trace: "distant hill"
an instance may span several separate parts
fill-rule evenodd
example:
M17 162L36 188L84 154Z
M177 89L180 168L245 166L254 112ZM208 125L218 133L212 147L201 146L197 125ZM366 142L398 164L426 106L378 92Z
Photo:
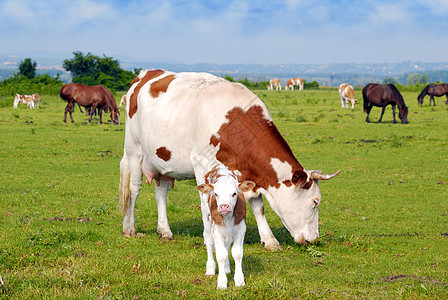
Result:
M448 62L433 63L417 62L381 63L377 64L345 63L321 64L280 64L276 65L260 64L222 64L202 63L188 64L151 62L137 62L128 57L116 57L120 62L122 68L132 71L136 68L151 69L163 69L178 72L184 71L207 72L222 76L228 75L238 80L247 78L251 81L264 81L274 77L280 79L285 83L290 77L302 77L309 82L315 80L322 86L336 86L345 81L355 86L361 86L371 82L380 82L384 79L390 77L401 83L405 83L408 74L413 73L429 74L429 81L448 81ZM28 56L38 63L37 73L47 73L54 77L58 72L63 80L70 81L70 75L62 67L63 60L71 58L73 54L63 53L37 52L39 53L22 53L18 55L0 54L0 80L7 78L17 71L19 63Z

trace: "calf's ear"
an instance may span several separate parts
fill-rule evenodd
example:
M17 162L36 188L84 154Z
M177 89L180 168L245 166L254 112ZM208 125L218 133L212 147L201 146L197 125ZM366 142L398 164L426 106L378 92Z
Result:
M214 189L212 185L208 184L202 184L196 187L196 189L200 192L204 194L210 194Z
M247 192L251 190L256 186L255 182L247 180L239 184L239 186L238 186L241 192Z

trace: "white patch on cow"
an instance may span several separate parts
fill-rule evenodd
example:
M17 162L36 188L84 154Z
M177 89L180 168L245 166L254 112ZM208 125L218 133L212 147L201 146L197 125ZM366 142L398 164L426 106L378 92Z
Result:
M289 163L280 161L278 158L271 158L271 162L270 162L273 168L277 174L277 177L280 183L286 180L290 180L292 176L292 167Z

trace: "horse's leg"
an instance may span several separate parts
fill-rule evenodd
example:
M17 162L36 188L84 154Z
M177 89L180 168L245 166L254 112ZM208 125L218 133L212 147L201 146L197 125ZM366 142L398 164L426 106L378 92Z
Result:
M379 120L378 123L382 123L382 118L384 114L386 106L383 106L382 109L381 115Z
M157 231L160 239L173 239L173 235L170 229L167 217L166 207L167 199L167 195L169 186L169 182L166 180L160 180L160 184L155 186L155 195L157 203L158 211L158 220Z
M396 112L395 114L395 110L396 106L392 105L393 118L393 122L394 124L397 123L395 116Z
M103 124L102 119L102 109L100 106L98 109L99 120L99 124Z
M264 209L263 200L260 194L258 197L250 199L249 200L250 205L256 219L257 224L261 242L265 244L265 249L272 251L282 249L279 243L276 239L271 230L267 222L266 217L264 213Z
M69 112L72 124L73 122L74 124L74 121L72 115L73 106L73 102L68 101L67 105L65 109L64 117L63 122L66 123L67 115L68 111Z
M370 123L369 115L371 111L371 110L373 107L373 105L371 105L370 102L366 110L367 115L366 120L367 123Z
M93 111L94 113L97 107L97 104L93 104L91 108L90 109L90 117L88 121L89 125L91 123L93 116Z

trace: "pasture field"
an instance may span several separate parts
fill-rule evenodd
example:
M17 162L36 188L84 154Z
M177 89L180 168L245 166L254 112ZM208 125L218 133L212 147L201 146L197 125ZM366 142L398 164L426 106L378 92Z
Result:
M27 110L22 104L14 111L12 98L0 98L0 274L5 284L0 284L0 299L42 299L65 298L90 299L151 299L161 297L199 299L329 299L351 298L388 299L448 299L448 111L442 99L436 99L438 106L429 108L427 98L421 107L417 106L417 92L402 93L409 108L408 125L393 124L390 106L386 111L382 124L375 123L380 114L380 108L372 108L371 119L374 123L366 124L361 99L353 110L342 108L336 88L300 91L256 91L257 95L268 105L277 125L304 167L329 173L342 169L338 177L320 183L323 198L320 208L320 241L316 244L307 246L297 245L265 200L267 220L284 250L271 253L261 247L255 219L249 208L243 262L246 287L234 288L233 275L229 275L229 288L224 291L216 290L216 277L205 277L206 251L203 245L200 200L193 181L176 182L168 197L168 214L175 241L159 241L156 231L157 211L152 186L144 186L137 203L136 222L138 238L121 237L121 216L117 210L119 173L119 163L122 156L124 136L124 112L121 117L122 125L98 125L96 117L90 126L77 108L74 117L76 124L62 124L65 103L56 96L42 96L39 111ZM359 89L356 97L362 98Z

